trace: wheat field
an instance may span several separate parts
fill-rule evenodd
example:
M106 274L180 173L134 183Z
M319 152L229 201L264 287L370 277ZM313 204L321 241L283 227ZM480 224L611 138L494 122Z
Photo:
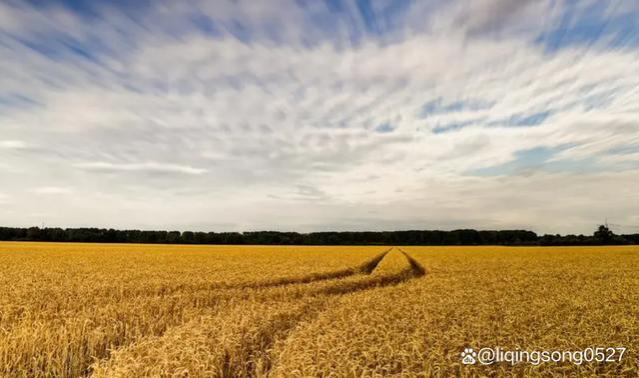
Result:
M638 376L637 347L639 329L639 247L383 247L202 246L44 243L0 243L0 377L279 377L488 376ZM498 347L515 349L576 350L588 347L627 347L621 362L575 364L571 363L463 365L459 354L466 348Z

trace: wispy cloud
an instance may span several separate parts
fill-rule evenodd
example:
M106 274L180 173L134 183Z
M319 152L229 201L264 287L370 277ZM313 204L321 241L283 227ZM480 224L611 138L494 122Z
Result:
M73 192L73 188L67 187L45 186L44 187L40 187L32 188L28 190L31 194L32 193L40 195L59 195L70 194Z
M105 162L91 162L89 163L81 163L74 165L78 168L89 171L104 172L135 172L158 173L175 173L193 175L201 175L207 171L204 169L173 164L153 163L116 164Z
M23 141L17 140L0 140L0 148L5 149L23 149L28 147L28 144Z
M594 207L583 191L597 197L608 174L620 185L635 185L638 163L633 154L613 153L639 147L639 72L634 68L639 60L639 47L632 38L620 39L623 31L639 35L639 26L623 21L639 12L639 6L613 2L511 1L498 0L429 2L277 2L266 5L256 2L142 2L134 8L98 1L82 6L55 1L39 7L25 3L0 3L0 154L0 180L15 206L34 207L29 211L51 214L63 225L84 224L94 222L116 226L172 227L157 218L158 212L205 229L210 223L210 214L226 214L219 221L226 228L273 228L271 221L285 210L290 214L275 225L281 229L324 227L438 227L438 220L447 227L530 227L537 230L588 231L592 220L614 213L621 223L639 209L617 203L639 204L636 193L625 192ZM74 187L74 203L33 200L39 193L20 188ZM566 221L547 221L556 209L563 209ZM581 24L593 32L572 39ZM562 197L550 195L548 188L563 187ZM0 223L29 222L0 216ZM123 221L121 211L138 214ZM543 209L534 209L532 203L543 203ZM58 211L63 204L73 211ZM553 151L545 155L529 151Z

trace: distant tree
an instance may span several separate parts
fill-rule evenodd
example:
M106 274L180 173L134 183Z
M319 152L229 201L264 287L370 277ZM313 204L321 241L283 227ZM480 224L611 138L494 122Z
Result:
M604 244L606 244L610 243L613 239L615 235L614 234L606 225L600 225L596 231L595 231L593 236Z
M180 241L181 236L181 232L179 231L171 231L167 233L166 236L165 242L171 244L179 243L181 240Z
M188 231L186 231L182 233L181 237L181 241L184 243L189 244L193 244L195 241L195 236L194 232Z
M624 239L628 241L629 243L634 244L639 244L639 234L630 234L626 235L623 235Z
M303 234L295 232L255 231L242 233L236 232L218 233L214 232L168 231L100 229L96 228L40 228L36 227L22 228L0 227L0 240L15 241L37 241L121 243L174 243L197 244L267 244L326 245L490 245L546 245L551 246L584 245L610 245L639 244L639 234L623 235L615 235L606 225L601 225L591 236L550 234L539 236L535 232L523 230L488 230L480 231L465 229L449 231L433 230L417 230L374 232L369 231L359 232L318 232Z

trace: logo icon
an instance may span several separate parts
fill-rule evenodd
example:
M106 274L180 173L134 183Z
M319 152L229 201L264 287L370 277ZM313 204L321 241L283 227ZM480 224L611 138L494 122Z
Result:
M466 365L471 365L476 363L477 362L476 357L477 357L477 353L471 348L465 348L461 353L462 363Z

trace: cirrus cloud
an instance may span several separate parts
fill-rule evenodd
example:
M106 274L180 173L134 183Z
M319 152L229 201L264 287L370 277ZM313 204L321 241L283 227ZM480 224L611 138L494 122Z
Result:
M537 231L585 232L606 216L620 223L635 223L637 195L626 191L606 200L602 180L630 186L636 184L638 140L639 50L631 39L618 39L631 25L622 24L639 9L602 2L576 7L569 2L529 1L518 3L490 0L457 2L423 2L394 7L385 2L371 2L365 10L348 1L333 4L283 2L277 6L230 2L153 3L140 9L122 9L97 1L89 11L54 2L46 7L9 3L0 5L0 31L0 115L2 130L0 174L14 207L48 215L59 225L104 225L112 227L262 229L491 228L528 227ZM32 199L36 191L21 192L20 188L73 188L76 204ZM597 31L580 43L573 37L580 22ZM0 222L26 224L32 219L13 217ZM562 195L553 195L548 188L562 188ZM137 214L123 221L121 211ZM211 224L210 214L224 218ZM71 206L72 211L59 212L60 206Z

